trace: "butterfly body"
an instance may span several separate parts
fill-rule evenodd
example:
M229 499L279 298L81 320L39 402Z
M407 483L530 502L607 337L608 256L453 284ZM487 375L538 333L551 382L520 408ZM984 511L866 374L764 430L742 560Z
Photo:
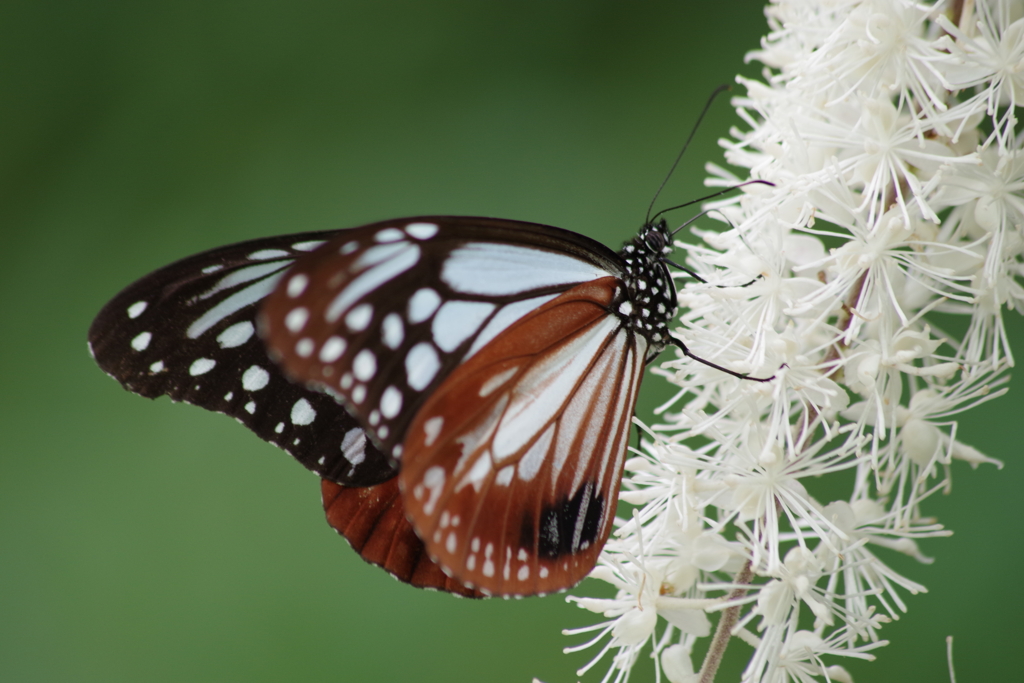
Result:
M530 595L568 588L588 574L611 530L632 415L644 366L671 342L667 327L676 310L675 291L666 260L672 239L664 223L648 225L618 253L582 235L548 226L498 219L432 216L388 221L352 229L254 241L185 259L139 281L108 304L94 322L89 339L98 363L128 389L147 396L163 394L235 416L263 438L281 445L325 479L324 500L330 521L364 557L409 582L468 595Z

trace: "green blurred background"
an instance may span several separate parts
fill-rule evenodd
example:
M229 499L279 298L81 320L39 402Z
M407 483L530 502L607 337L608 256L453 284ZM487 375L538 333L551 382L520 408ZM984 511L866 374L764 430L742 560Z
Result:
M0 382L0 681L529 681L535 674L549 683L570 681L594 652L565 656L562 629L598 621L557 596L517 601L468 601L413 589L364 564L323 521L316 478L223 415L129 395L91 364L84 341L89 322L105 301L136 278L179 257L222 244L279 233L351 226L388 217L437 213L494 215L563 226L617 246L639 226L649 200L711 90L740 72L757 73L742 60L765 30L760 2L448 1L409 2L207 3L7 2L0 5ZM927 510L957 532L953 538L922 544L938 560L931 566L897 563L932 594L907 597L911 612L883 633L895 643L879 652L879 663L849 665L860 681L947 680L943 637L953 633L960 681L1012 679L1018 671L1024 592L1021 588L1022 376L1010 394L962 422L961 438L1008 463L1006 469L954 467L954 495L930 501ZM735 120L722 100L664 195L665 204L699 197L703 162L721 158L715 143ZM735 680L750 650L739 644L719 681ZM641 416L666 392L651 379L645 388ZM639 666L633 681L653 680L648 664ZM1014 315L1011 330L1019 339L1024 328Z

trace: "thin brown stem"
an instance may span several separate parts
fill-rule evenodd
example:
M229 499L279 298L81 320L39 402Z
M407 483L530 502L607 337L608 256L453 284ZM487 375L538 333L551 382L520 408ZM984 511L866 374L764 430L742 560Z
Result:
M868 273L866 268L860 275L851 288L846 301L842 306L842 314L836 326L841 332L846 332L852 322L855 308L863 292ZM846 345L838 340L829 350L823 360L823 365L828 366L839 360ZM826 370L826 376L833 376L837 369Z
M700 673L700 683L713 683L716 674L732 635L732 631L738 620L741 609L741 605L736 605L723 610L711 645L702 665ZM733 581L740 586L749 586L753 577L752 561L747 560ZM728 600L736 600L743 597L747 592L748 588L735 588L728 596Z

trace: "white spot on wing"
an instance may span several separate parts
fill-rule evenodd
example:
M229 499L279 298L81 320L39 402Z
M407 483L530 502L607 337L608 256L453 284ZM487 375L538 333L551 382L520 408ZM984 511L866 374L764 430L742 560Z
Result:
M472 485L476 491L480 491L484 480L493 470L490 453L486 451L476 457L477 459L469 470L458 483L456 490L457 491L468 485Z
M252 322L245 320L230 326L224 330L218 335L217 340L219 344L222 348L235 348L244 344L252 337L255 332L254 326Z
M410 349L405 360L405 365L407 376L407 381L410 387L418 391L422 391L432 382L440 368L440 360L433 346L427 342L420 342Z
M257 365L253 365L246 370L242 376L242 385L244 389L251 392L260 390L267 386L270 376L267 370Z
M508 486L512 479L515 472L515 468L512 464L500 469L495 478L495 483L500 486Z
M293 308L285 317L285 326L293 333L299 333L303 328L308 320L309 312L305 307L300 307Z
M149 304L145 301L139 301L128 307L127 314L130 319L134 319L140 316L146 309Z
M189 374L192 376L198 376L207 373L215 367L216 363L214 360L206 358L199 358L192 363L189 369Z
M494 304L483 302L459 301L450 301L443 304L435 315L431 325L431 330L436 344L443 352L452 352L467 339L475 333L496 308Z
M494 563L492 558L494 549L493 543L488 543L485 549L485 561L482 570L483 574L488 577L492 577L494 575L495 569Z
M155 374L160 372L164 370L164 365L163 361L157 361L150 365L150 372Z
M256 408L256 404L254 401L250 401L245 404L244 408L249 414L254 414Z
M288 282L286 290L288 296L292 298L298 297L305 291L310 279L304 274L300 273L291 277Z
M388 386L384 391L381 397L380 406L380 410L383 416L389 419L395 417L400 412L402 404L402 393L394 386Z
M280 258L289 257L290 253L286 251L277 249L265 249L254 252L247 255L248 260L266 260Z
M410 322L414 324L422 322L431 317L437 309L441 302L441 298L436 291L430 288L421 288L414 293L410 299L408 305L408 318Z
M610 275L621 276L620 272L610 272L600 267L569 255L538 248L496 243L475 242L453 249L442 268L441 279L456 291L469 294L490 295L513 295L537 289L562 285L570 286Z
M301 242L292 245L292 250L307 252L312 251L324 243L324 240L313 240L309 241Z
M309 357L315 349L315 344L311 338L306 337L301 339L296 343L295 350L297 355L303 358Z
M365 460L366 434L361 428L354 428L345 433L341 445L341 449L344 457L351 465L355 466L361 463Z
M404 326L401 317L395 313L390 313L382 320L382 340L385 346L395 351L401 344L404 338Z
M374 234L374 240L380 243L389 243L398 241L404 239L405 235L399 230L393 227L389 227L380 230Z
M423 476L423 484L429 492L429 496L423 507L423 512L429 515L432 514L444 484L446 476L443 468L439 466L432 466L426 470Z
M507 369L485 381L478 392L480 397L485 397L491 394L495 390L505 384L519 370L518 365Z
M535 477L543 463L548 452L554 436L555 430L555 425L553 422L522 457L519 461L518 466L518 475L521 480L526 481L530 481Z
M440 416L435 416L425 421L424 426L425 440L424 442L427 447L433 445L443 426L444 419Z
M316 416L316 412L307 399L303 398L297 401L293 406L291 411L290 418L292 423L298 425L308 425L312 423Z
M360 332L365 330L369 325L372 320L373 314L373 308L371 304L367 303L363 303L351 309L345 317L345 322L350 331L355 332Z
M373 352L369 349L362 349L355 357L353 361L353 374L355 378L364 382L372 379L376 372L377 368L376 358Z
M285 427L285 425L283 422L279 422L275 427L274 431L278 434L282 433Z
M131 340L130 344L133 349L137 351L142 351L149 347L152 337L152 333L147 331L141 333Z
M405 232L416 239L425 240L435 236L439 229L437 225L432 223L419 222L417 223L411 223L405 227Z
M319 357L322 362L327 363L332 363L342 356L347 346L346 342L343 338L336 336L331 336L324 344L320 351Z

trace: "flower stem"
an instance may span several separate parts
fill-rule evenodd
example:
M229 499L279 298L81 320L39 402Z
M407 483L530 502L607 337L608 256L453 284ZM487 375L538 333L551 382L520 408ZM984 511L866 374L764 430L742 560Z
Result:
M700 683L712 683L722 660L732 634L732 630L738 620L741 609L741 605L735 605L722 611L712 643L702 665L700 673ZM753 577L752 562L748 559L734 579L734 583L743 586L749 585ZM735 588L729 595L729 600L736 600L743 597L747 592L747 588Z

